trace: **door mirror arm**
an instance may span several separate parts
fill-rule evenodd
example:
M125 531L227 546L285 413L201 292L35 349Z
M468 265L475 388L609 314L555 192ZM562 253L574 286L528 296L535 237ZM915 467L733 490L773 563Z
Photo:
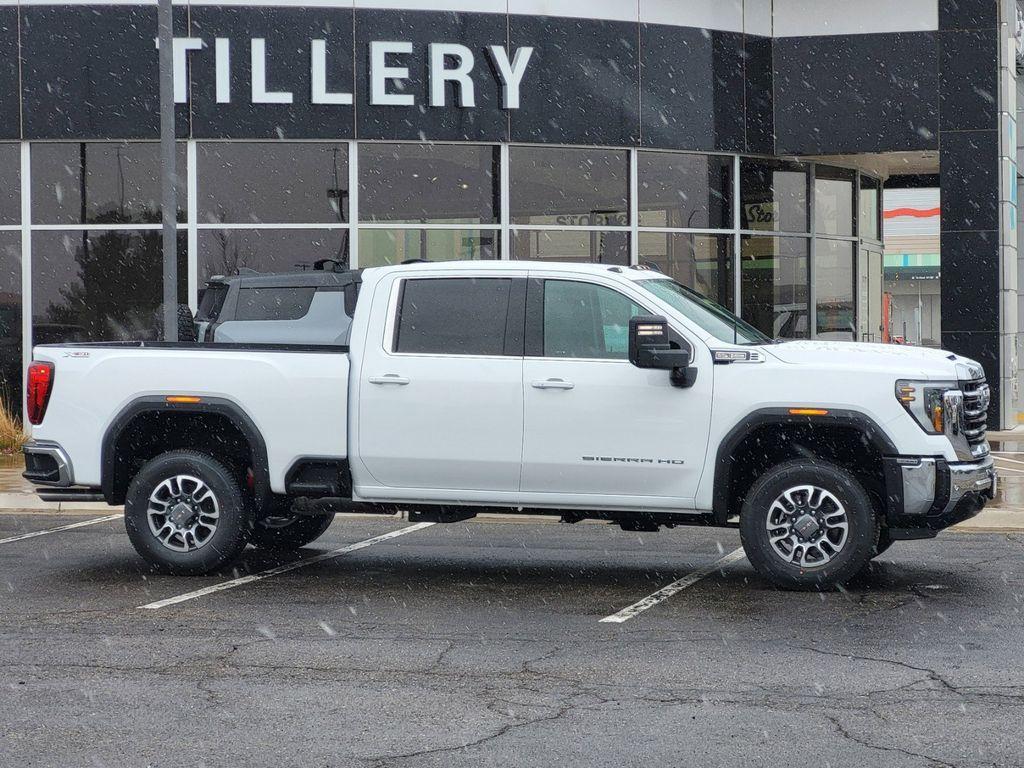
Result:
M684 388L692 387L697 378L697 369L690 365L691 358L688 350L671 348L669 341L669 329L667 319L661 316L640 316L629 319L629 359L634 366L644 369L661 369L670 371L670 381L673 386Z

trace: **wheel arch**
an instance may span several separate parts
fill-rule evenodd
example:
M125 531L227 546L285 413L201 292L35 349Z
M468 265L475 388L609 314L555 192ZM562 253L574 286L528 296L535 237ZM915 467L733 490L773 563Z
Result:
M192 429L198 429L207 438L220 438L225 445L233 445L237 451L244 445L252 472L252 491L257 500L265 498L270 492L270 478L266 444L260 431L250 416L238 404L223 398L203 397L197 402L168 402L167 398L171 393L164 395L150 395L137 398L125 406L111 422L104 433L101 449L101 490L109 504L123 504L131 473L119 451L122 440L132 434L133 429L143 431L155 424L174 425L174 430L166 436L170 443L168 450L181 446L174 445L174 439Z
M712 507L715 524L725 525L731 515L731 508L736 492L736 481L740 473L736 471L735 460L740 451L759 435L819 434L823 437L844 432L858 435L881 457L898 454L895 445L879 424L863 412L846 409L829 409L826 415L801 415L791 413L789 408L768 408L756 410L747 415L729 431L719 445L714 464ZM884 503L884 470L877 478L882 485ZM792 450L799 450L799 446L793 445Z

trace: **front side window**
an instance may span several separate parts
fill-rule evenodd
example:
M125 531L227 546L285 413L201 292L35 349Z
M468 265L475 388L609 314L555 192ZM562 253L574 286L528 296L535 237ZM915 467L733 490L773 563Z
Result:
M239 291L238 304L234 319L246 321L283 320L299 320L308 313L313 297L316 291L315 287L272 287L270 288L244 288Z
M646 313L641 307L621 294L607 287L575 281L547 280L544 289L543 353L545 357L600 359L628 359L628 330L630 317Z
M399 353L496 356L504 354L506 325L508 318L512 280L489 278L433 278L405 280L402 287L396 324L394 350Z

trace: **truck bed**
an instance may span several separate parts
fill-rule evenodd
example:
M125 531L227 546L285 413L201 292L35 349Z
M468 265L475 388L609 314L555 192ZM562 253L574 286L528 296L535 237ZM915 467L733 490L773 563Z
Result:
M205 344L162 342L111 342L35 346L34 359L52 362L55 368L53 389L44 421L32 430L36 441L58 440L70 457L75 485L99 487L101 478L100 446L106 432L118 415L142 398L174 394L229 402L242 411L255 425L266 443L270 488L284 493L285 475L298 458L310 457L343 459L347 457L348 348L339 346L300 346L273 344Z

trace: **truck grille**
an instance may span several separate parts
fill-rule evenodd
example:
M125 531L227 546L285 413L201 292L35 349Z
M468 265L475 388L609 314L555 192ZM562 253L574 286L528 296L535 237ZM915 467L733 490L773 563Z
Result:
M960 382L960 388L964 395L963 433L972 448L972 453L977 454L976 447L984 445L986 440L987 426L987 413L990 400L990 389L984 378Z

